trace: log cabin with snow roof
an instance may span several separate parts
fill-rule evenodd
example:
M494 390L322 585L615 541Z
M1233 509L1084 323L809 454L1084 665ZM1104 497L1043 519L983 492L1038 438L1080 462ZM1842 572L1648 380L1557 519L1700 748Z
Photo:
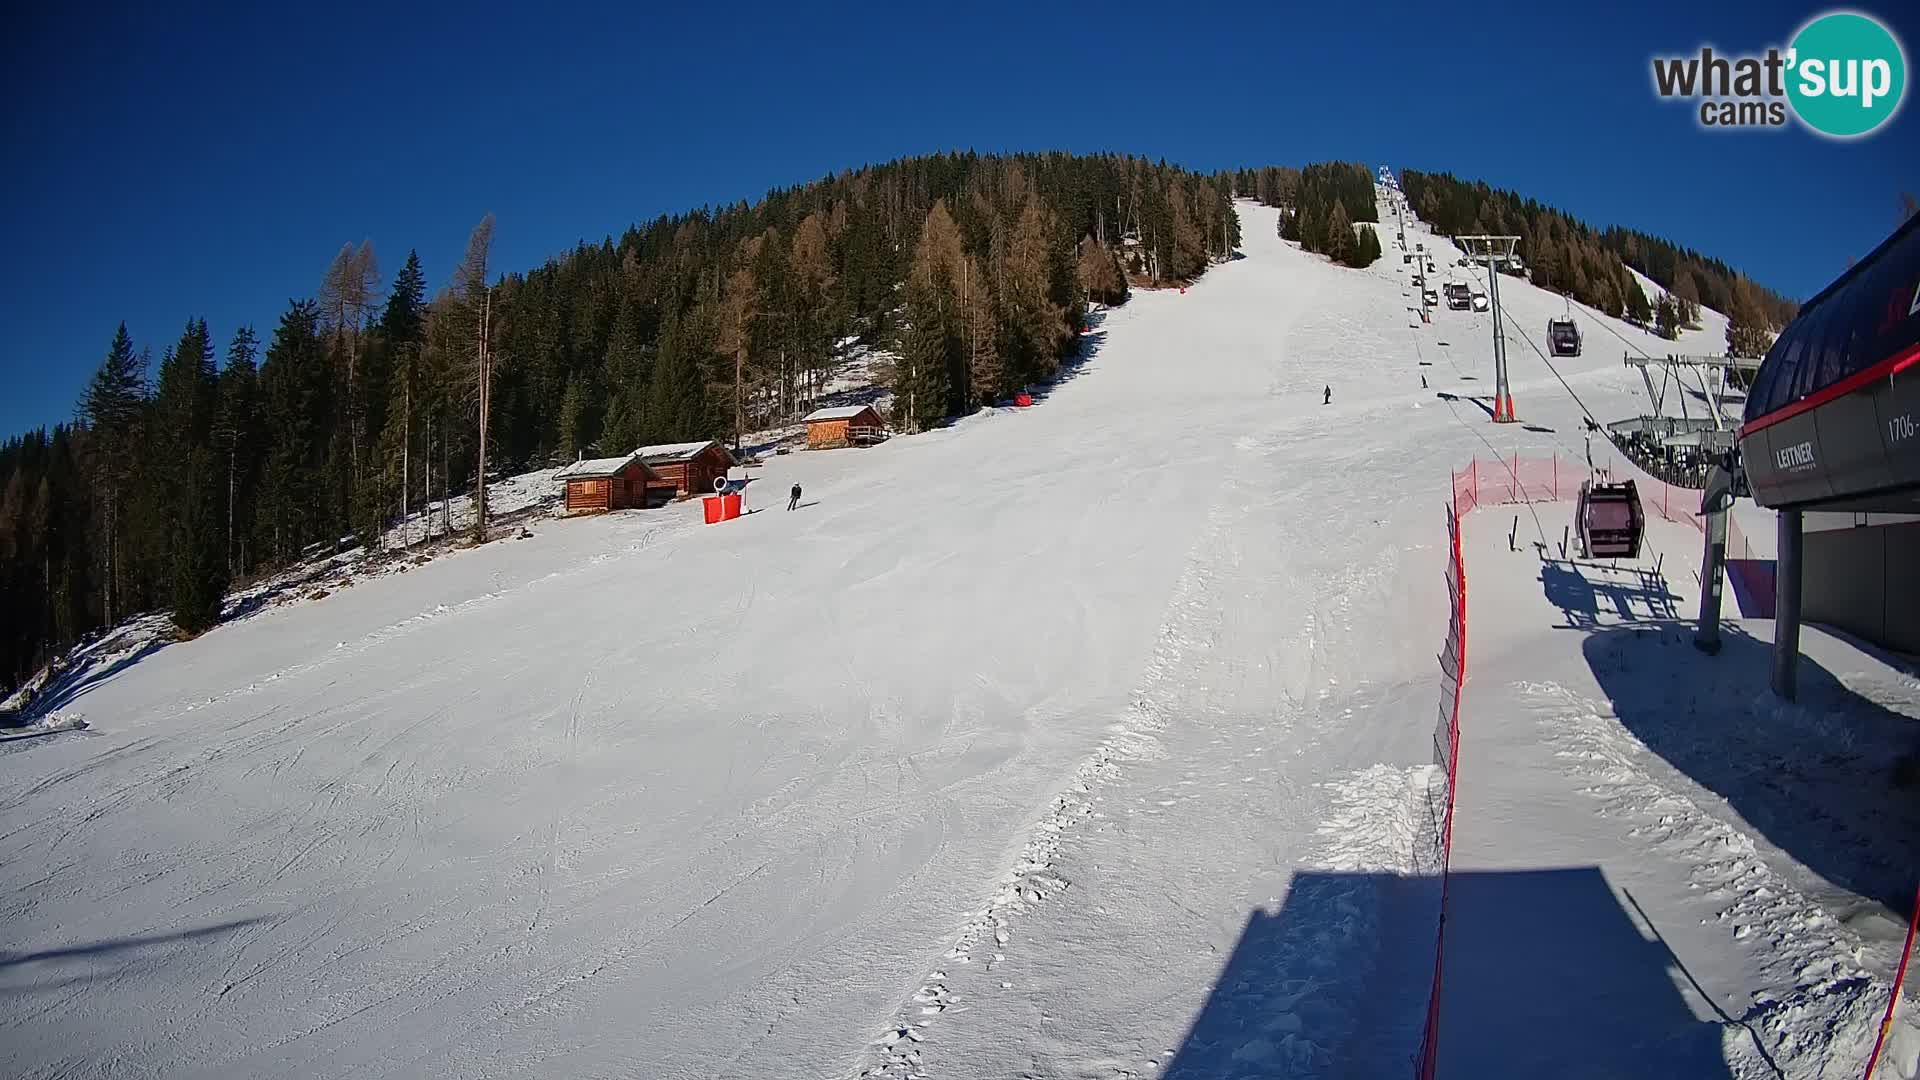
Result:
M886 437L884 422L877 410L871 404L817 409L805 418L808 450L869 445L883 441Z
M715 439L672 444L658 444L639 448L636 453L644 463L658 478L655 485L670 488L676 497L712 493L714 478L726 476L733 463L732 454Z
M556 473L556 478L565 485L565 511L569 514L597 513L630 508L644 508L649 505L648 493L669 483L646 464L639 452L620 457L579 460Z

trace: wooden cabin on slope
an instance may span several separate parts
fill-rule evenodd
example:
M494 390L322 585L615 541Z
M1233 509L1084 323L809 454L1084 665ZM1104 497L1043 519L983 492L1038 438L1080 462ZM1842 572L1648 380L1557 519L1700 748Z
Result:
M672 488L675 495L683 496L712 493L714 478L725 476L733 464L732 453L714 439L676 444L663 444L641 447L636 452L645 465L660 478L656 483Z
M639 452L620 457L580 460L560 470L555 477L565 484L565 509L568 514L601 512L631 508L645 508L648 504L648 489L661 487L668 482L646 464Z
M884 440L886 436L884 421L871 404L818 409L805 417L808 449L821 449L860 445L870 445Z

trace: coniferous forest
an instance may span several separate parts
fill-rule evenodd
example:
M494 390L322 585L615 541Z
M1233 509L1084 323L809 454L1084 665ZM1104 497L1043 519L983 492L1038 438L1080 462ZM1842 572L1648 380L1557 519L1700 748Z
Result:
M1599 231L1564 212L1480 182L1471 183L1447 174L1404 170L1399 180L1414 212L1444 235L1488 234L1520 236L1518 250L1535 284L1567 295L1598 310L1652 327L1670 339L1681 327L1695 324L1702 305L1729 315L1728 350L1734 353L1758 356L1798 310L1796 303L1746 278L1721 261L1642 232L1615 227ZM1627 272L1628 266L1654 281L1667 293L1651 303Z
M413 251L389 275L371 242L344 245L307 295L252 326L218 331L186 312L179 332L148 344L125 326L103 328L104 354L67 423L0 442L0 693L95 630L140 611L164 610L187 635L212 626L232 585L355 542L377 548L395 522L484 487L474 480L670 440L737 437L796 419L814 407L851 341L884 347L891 360L877 375L894 394L889 421L898 432L922 431L1052 377L1078 347L1087 305L1124 303L1131 289L1190 281L1239 244L1235 195L1281 208L1281 235L1345 265L1364 266L1381 256L1371 171L1353 162L1201 174L1134 156L963 153L904 159L769 193L764 199L658 218L520 273L492 266L492 217L479 221L449 281L429 283ZM1417 212L1442 233L1517 233L1535 283L1673 335L1703 304L1730 314L1729 348L1759 352L1795 306L1717 261L1631 229L1595 230L1543 204L1448 176L1406 171L1401 181ZM1651 306L1630 278L1630 265L1668 290ZM420 532L444 538L446 518Z
M103 356L68 422L0 443L0 691L8 690L78 640L135 612L164 609L188 635L212 626L231 585L351 542L377 546L392 523L492 476L657 442L737 436L795 419L814 407L849 338L889 348L894 428L917 432L1049 378L1076 351L1088 303L1123 303L1131 288L1190 280L1238 244L1233 175L1205 176L1133 156L965 153L912 158L847 172L738 204L656 219L519 273L492 266L492 217L478 223L450 281L429 283L412 251L390 272L371 243L346 244L306 295L252 327L216 328L185 311L181 330L149 344L126 327L102 326Z

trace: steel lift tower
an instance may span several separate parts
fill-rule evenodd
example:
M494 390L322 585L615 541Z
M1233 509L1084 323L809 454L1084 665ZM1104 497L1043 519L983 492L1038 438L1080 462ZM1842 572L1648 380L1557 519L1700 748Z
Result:
M1513 256L1519 236L1470 235L1455 238L1467 251L1471 257L1484 260L1488 269L1489 303L1493 326L1493 341L1495 368L1495 393L1493 419L1497 423L1517 422L1509 385L1504 332L1498 282L1498 267Z

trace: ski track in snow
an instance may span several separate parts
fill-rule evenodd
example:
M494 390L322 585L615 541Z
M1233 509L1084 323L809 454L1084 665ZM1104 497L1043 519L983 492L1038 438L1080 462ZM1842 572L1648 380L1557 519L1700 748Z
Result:
M1072 883L1056 875L1054 865L1065 835L1095 813L1096 790L1118 778L1127 764L1157 757L1163 752L1158 735L1166 729L1168 715L1155 690L1179 672L1196 644L1195 624L1207 617L1208 560L1198 551L1191 555L1176 588L1140 689L1136 690L1123 718L1113 726L1107 739L1076 769L1065 790L1055 795L987 906L963 928L942 963L912 995L910 1003L868 1050L874 1060L857 1067L849 1075L859 1077L908 1077L924 1075L921 1044L938 1017L961 1000L950 988L947 967L973 964L976 954L987 953L981 968L989 972L1004 959L1011 942L1015 919L1068 890ZM1216 504L1201 549L1219 541L1229 515Z

